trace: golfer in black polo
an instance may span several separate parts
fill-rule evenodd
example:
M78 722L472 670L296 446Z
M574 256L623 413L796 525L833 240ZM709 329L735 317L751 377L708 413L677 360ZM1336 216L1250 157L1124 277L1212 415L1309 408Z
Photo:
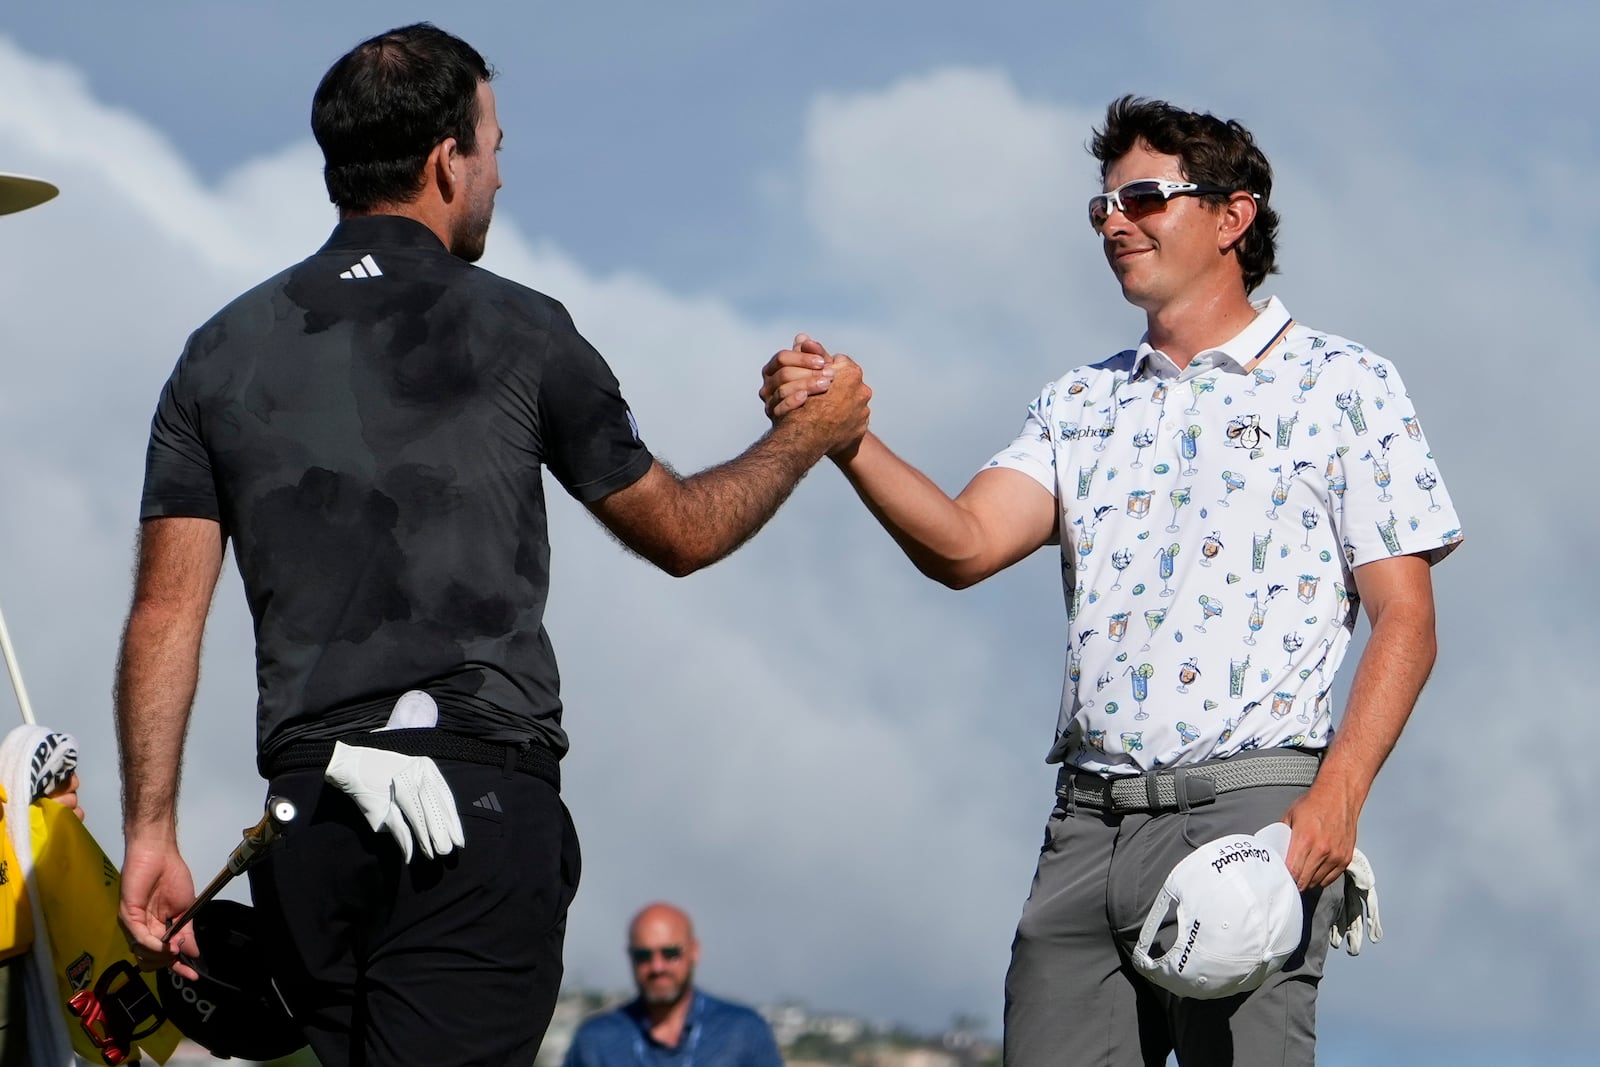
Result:
M611 371L555 300L478 269L499 180L495 154L501 138L488 66L467 43L423 23L363 42L328 71L315 95L312 121L341 223L317 253L240 297L194 333L160 396L149 443L135 594L122 649L116 696L126 811L121 921L147 966L205 950L186 927L169 940L165 924L194 898L192 874L178 853L174 818L179 767L208 606L230 538L255 624L258 675L258 765L272 792L292 799L301 816L250 876L280 989L323 1064L529 1064L554 1008L566 911L578 882L578 846L558 792L558 760L566 749L555 659L543 626L550 563L541 473L546 469L629 547L672 574L685 575L728 554L762 525L816 460L860 440L870 395L853 364L840 364L834 386L730 463L681 479L647 452Z

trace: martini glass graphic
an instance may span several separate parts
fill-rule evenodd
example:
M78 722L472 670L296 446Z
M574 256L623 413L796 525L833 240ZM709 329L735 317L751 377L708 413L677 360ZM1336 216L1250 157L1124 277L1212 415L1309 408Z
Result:
M1246 391L1246 395L1255 396L1257 387L1262 384L1268 384L1275 381L1276 375L1270 368L1262 366L1256 368L1252 373L1254 381L1252 387Z
M1215 382L1209 378L1194 378L1190 382L1193 397L1191 407L1185 410L1185 414L1194 415L1199 414L1198 403L1199 399L1204 393L1214 391L1215 387Z
M1174 509L1171 523L1165 529L1169 532L1177 532L1181 529L1177 523L1177 516L1182 507L1190 503L1191 499L1191 487L1186 486L1173 489L1170 494L1170 500Z
M1232 493L1245 487L1246 483L1242 475L1237 474L1230 470L1225 470L1221 476L1225 486L1225 496L1219 499L1218 504L1223 507L1229 507L1228 499Z
M1163 623L1168 611L1165 607L1145 610L1143 616L1152 640L1154 635ZM1139 650L1146 651L1151 650L1151 645L1148 640Z
M1426 469L1417 473L1415 477L1416 484L1428 494L1430 501L1429 512L1435 512L1441 510L1441 505L1437 504L1432 491L1438 484L1438 477L1432 472Z
M1211 619L1223 615L1223 606L1220 601L1207 595L1203 595L1198 598L1203 612L1202 621L1195 625L1195 632L1206 633L1205 623Z

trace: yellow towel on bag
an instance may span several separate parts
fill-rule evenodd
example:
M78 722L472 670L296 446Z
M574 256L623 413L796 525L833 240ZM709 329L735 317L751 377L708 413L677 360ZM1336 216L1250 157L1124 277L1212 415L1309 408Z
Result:
M92 1063L114 1064L131 1061L137 1051L108 1049L108 1019L131 1015L136 1026L131 1044L160 1063L165 1063L182 1038L178 1030L159 1013L154 974L139 973L117 920L121 875L72 810L46 798L29 806L33 853L33 875L55 965L55 976L74 1051Z

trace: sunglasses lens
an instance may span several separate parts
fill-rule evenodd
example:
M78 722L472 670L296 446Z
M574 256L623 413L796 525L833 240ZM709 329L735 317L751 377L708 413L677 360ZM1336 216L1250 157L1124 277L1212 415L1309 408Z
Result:
M660 949L660 954L663 959L667 961L676 961L682 956L682 948L678 946L668 946Z
M1109 202L1107 197L1103 195L1098 195L1090 199L1088 211L1091 227L1097 232L1103 227L1109 215Z
M669 945L658 949L642 947L630 947L628 951L629 957L633 964L640 966L650 963L658 953L663 961L670 962L679 960L683 954L683 947L678 945Z
M1167 200L1158 183L1151 181L1135 183L1122 189L1120 193L1124 214L1131 220L1136 220L1164 208Z

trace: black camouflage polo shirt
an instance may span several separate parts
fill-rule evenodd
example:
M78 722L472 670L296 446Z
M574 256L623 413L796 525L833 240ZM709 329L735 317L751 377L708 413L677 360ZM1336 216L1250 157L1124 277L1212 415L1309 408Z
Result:
M535 741L564 754L557 666L543 623L550 563L541 471L547 467L573 497L588 503L634 483L652 464L611 371L558 302L451 256L430 229L404 217L376 216L344 220L317 254L236 299L192 335L159 399L148 450L141 518L184 516L217 520L231 540L256 626L259 754L295 742L381 727L396 696L410 688L426 689L439 702L442 728L490 740Z

